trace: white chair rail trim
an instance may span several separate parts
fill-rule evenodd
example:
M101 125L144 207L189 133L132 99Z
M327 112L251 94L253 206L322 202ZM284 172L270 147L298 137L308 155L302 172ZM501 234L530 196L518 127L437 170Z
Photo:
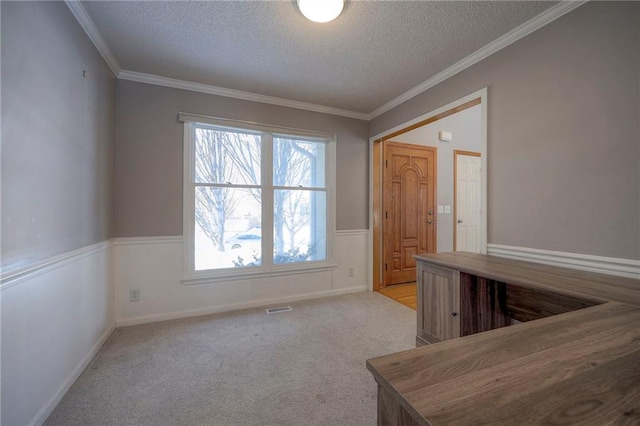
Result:
M545 250L495 244L487 244L487 253L490 255L551 265L619 276L631 278L640 279L640 260L624 259L598 256L574 253Z
M80 248L79 249L64 253L18 268L2 274L0 278L0 292L6 289L36 276L53 270L67 264L78 261L83 258L108 249L113 244L113 240L107 240L101 242Z

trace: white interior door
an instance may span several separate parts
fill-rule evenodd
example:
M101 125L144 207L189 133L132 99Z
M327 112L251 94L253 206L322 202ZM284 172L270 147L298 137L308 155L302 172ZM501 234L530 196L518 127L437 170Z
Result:
M470 153L472 155L460 154L455 154L456 162L456 201L455 210L456 214L454 227L456 227L456 251L466 251L480 253L481 249L480 245L481 239L481 214L482 198L481 159L480 154Z

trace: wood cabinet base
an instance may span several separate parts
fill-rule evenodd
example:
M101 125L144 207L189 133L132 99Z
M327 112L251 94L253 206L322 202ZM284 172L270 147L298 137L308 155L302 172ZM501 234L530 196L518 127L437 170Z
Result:
M378 405L378 417L377 426L417 426L421 423L416 422L413 418L400 404L398 400L390 395L380 386L378 386L378 395L377 399Z
M460 253L418 256L418 312L416 349L367 360L367 366L378 384L378 425L572 424L577 425L640 424L640 281L483 255Z

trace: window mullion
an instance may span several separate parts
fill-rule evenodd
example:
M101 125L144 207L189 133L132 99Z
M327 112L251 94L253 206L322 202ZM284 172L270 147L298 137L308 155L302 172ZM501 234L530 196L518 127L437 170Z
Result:
M197 187L202 187L221 188L244 189L259 189L263 188L259 185L232 184L205 183L204 183L197 182L193 184Z
M269 133L263 133L262 138L262 160L261 175L263 188L262 193L262 265L267 268L273 267L273 246L274 248L273 237L274 210L273 206L274 200L273 175L273 136Z
M290 186L273 186L274 191L275 190L284 190L297 191L295 190L304 191L317 191L328 192L327 188L323 187L312 187Z
M195 269L194 254L195 225L194 221L195 215L194 211L195 197L195 187L194 180L195 159L193 146L195 142L194 133L194 127L191 123L187 123L184 127L183 169L183 199L183 271L187 271L190 277L194 273Z

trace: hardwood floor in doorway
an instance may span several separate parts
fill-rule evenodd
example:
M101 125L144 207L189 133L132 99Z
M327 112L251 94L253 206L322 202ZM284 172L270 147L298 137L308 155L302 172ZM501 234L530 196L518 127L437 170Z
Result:
M402 284L392 285L379 290L380 293L414 310L417 310L417 293L416 282Z

